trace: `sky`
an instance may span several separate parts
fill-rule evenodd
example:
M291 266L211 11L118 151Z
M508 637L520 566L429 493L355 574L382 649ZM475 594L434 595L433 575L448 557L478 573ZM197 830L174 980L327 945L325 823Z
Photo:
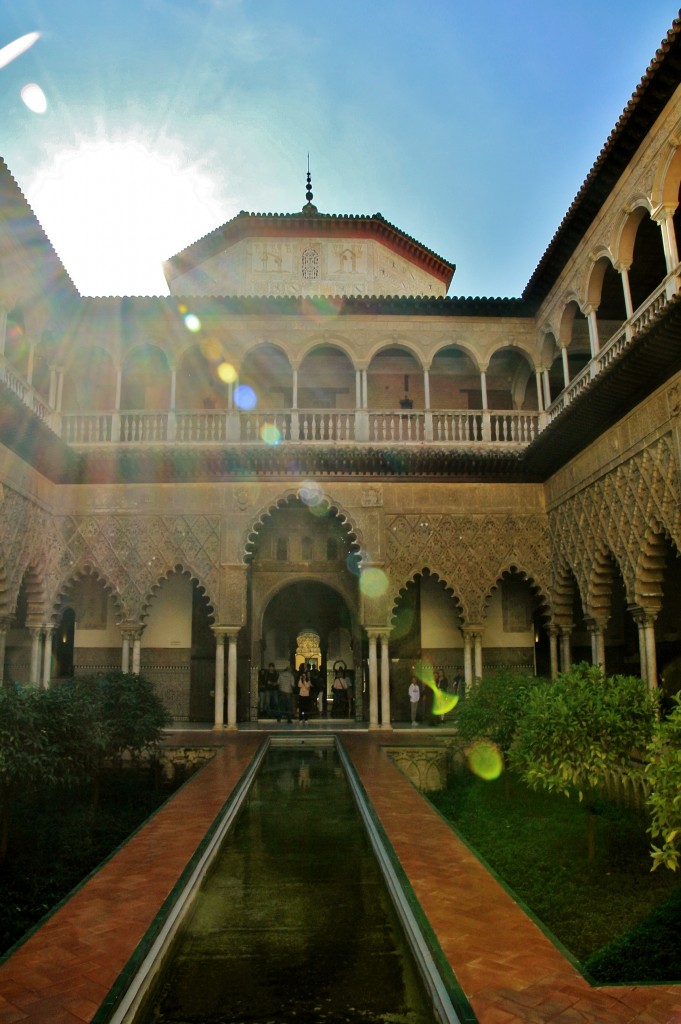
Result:
M168 294L160 263L240 212L296 213L304 205L308 152L315 204L322 213L381 215L457 267L450 295L519 296L679 10L657 0L321 0L310 4L279 0L0 0L0 48L28 33L41 33L30 48L0 69L0 152L83 295ZM29 108L30 84L47 105L41 113Z

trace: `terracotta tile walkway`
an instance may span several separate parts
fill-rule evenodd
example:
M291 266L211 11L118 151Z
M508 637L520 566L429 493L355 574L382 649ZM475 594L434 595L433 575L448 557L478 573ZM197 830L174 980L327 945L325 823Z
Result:
M681 986L591 988L435 813L392 763L382 745L423 742L423 738L402 732L392 733L346 733L342 739L456 976L482 1024L681 1024ZM256 750L262 734L239 733L175 735L173 743L217 744L219 753L144 828L0 967L0 1023L81 1024L91 1020Z

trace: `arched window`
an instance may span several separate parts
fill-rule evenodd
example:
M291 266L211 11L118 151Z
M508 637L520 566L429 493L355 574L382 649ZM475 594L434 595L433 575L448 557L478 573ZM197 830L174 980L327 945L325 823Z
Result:
M302 561L308 562L313 560L313 543L310 537L305 536L302 539L301 549L302 553Z
M284 537L278 537L276 540L276 561L287 561L288 557L288 548L287 539Z

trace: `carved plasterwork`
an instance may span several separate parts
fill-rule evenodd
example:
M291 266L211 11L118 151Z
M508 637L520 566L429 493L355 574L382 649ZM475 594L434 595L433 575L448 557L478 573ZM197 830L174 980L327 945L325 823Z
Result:
M45 618L45 595L49 587L49 580L55 577L60 558L62 547L60 536L54 521L43 508L9 488L5 487L0 522L0 558L2 565L2 574L0 578L0 608L3 614L14 611L22 580L29 569L32 569L32 592L30 596L30 613L35 616Z
M436 574L453 590L461 605L464 621L476 623L484 620L486 599L502 574L513 566L526 575L544 594L548 594L551 575L551 550L547 518L541 514L456 515L458 514L430 514L386 515L387 554L386 569L394 583L400 588L425 568Z
M154 587L179 565L198 581L212 603L217 599L219 576L219 519L214 516L111 516L63 517L57 520L60 529L62 551L58 576L52 591L54 597L67 580L87 568L91 568L104 578L119 596L126 618L135 621L139 619Z
M667 434L648 448L629 459L555 508L549 515L554 547L554 565L569 565L577 580L581 593L587 604L602 573L604 553L612 553L622 574L629 602L646 604L640 591L651 588L650 533L666 534L681 551L681 523L678 482L672 438ZM658 565L656 572L660 574L664 570Z

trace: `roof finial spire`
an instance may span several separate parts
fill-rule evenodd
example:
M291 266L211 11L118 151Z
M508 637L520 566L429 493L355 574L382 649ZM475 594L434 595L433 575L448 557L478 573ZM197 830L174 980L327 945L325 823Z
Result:
M317 208L312 203L313 195L311 183L310 160L308 151L307 158L307 171L306 194L307 203L303 208L303 212L309 214L318 213Z

